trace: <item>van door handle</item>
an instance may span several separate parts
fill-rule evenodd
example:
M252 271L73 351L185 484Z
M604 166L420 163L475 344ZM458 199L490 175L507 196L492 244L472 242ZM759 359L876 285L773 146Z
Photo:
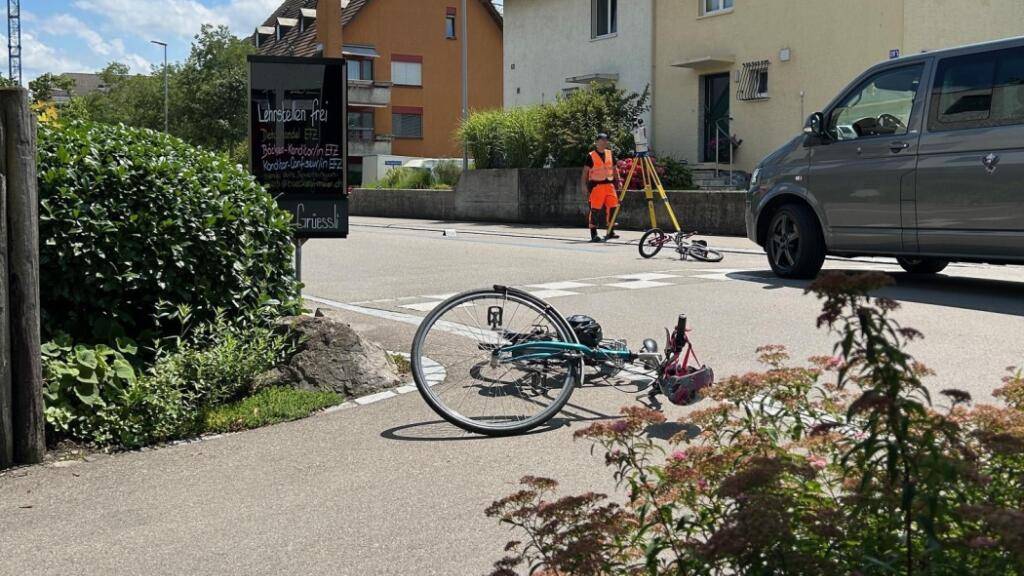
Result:
M911 143L907 142L897 141L890 144L890 149L893 153L897 153L909 148Z

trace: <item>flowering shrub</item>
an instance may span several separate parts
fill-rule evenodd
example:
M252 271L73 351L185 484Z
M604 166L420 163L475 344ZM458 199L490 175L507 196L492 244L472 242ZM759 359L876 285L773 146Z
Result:
M995 393L1007 406L970 406L970 395L957 389L944 390L944 408L936 407L921 379L932 374L904 351L907 344L921 335L891 319L897 303L867 295L888 282L887 276L829 274L810 288L825 302L818 322L839 337L833 356L812 359L808 366L791 367L786 350L776 345L758 350L766 371L728 378L709 389L713 404L680 420L686 429L666 446L644 435L648 427L665 421L662 413L639 407L623 409L623 418L591 426L575 434L599 445L626 497L621 505L597 494L557 498L555 481L527 476L520 491L493 504L486 513L527 536L506 546L507 557L497 562L493 575L513 575L516 569L547 575L720 574L1018 574L1024 572L1024 376L1014 369Z
M677 160L669 156L657 157L652 156L656 172L666 190L687 190L693 188L692 172L684 161ZM623 182L617 186L621 188L628 176L635 160L631 157L618 160L616 165ZM629 183L629 190L644 190L643 178L638 166L637 171Z

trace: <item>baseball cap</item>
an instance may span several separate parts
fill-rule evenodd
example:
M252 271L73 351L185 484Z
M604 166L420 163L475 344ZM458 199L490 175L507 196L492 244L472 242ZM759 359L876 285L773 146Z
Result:
M602 132L597 135L597 140L608 140L609 138L608 134Z

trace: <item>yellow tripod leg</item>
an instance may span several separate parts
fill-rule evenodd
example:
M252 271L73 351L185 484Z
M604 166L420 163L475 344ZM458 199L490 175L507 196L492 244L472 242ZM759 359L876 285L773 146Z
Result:
M677 232L681 232L682 231L663 185L661 180L652 161L651 161L649 157L646 159L660 195L671 220Z
M651 174L648 172L647 167L648 158L646 156L643 160L644 191L648 207L651 224L651 228L658 228L657 219L652 186L652 181Z
M614 209L612 217L608 223L608 228L606 234L611 234L612 229L613 229L630 185L635 174L636 168L638 163L635 161L632 163L626 179L619 194L618 203L619 205Z

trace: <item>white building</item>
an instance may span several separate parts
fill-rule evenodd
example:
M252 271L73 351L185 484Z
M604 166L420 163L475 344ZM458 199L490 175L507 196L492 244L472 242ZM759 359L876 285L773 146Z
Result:
M504 101L506 108L550 102L559 95L594 82L614 82L618 87L639 93L650 87L653 105L654 19L653 0L504 0ZM650 124L649 116L644 122Z

